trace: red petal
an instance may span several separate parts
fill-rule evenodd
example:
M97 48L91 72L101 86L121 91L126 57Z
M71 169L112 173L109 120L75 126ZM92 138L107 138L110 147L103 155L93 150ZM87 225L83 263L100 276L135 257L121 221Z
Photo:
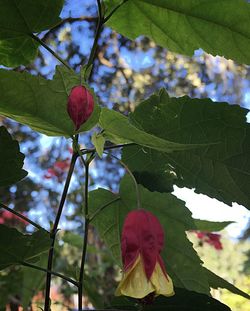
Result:
M155 267L157 261L159 261L160 265L164 267L159 255L163 247L164 241L164 232L157 218L151 213L145 210L141 209L130 212L127 216L124 223L122 235L122 254L125 271L133 264L137 257L139 253L141 254L144 264L146 274L149 279L152 274Z

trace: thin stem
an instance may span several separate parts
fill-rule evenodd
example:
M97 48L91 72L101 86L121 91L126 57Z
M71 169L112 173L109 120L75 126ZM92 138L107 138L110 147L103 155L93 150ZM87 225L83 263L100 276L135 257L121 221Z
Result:
M70 23L71 24L77 22L83 21L92 22L96 22L98 18L99 17L85 16L81 16L79 17L68 17L64 19L63 19L57 24L53 27L48 30L45 34L42 39L45 43L47 39L48 39L50 35L54 33L59 29L65 25L66 23Z
M47 268L46 288L45 293L45 300L44 311L50 311L50 297L51 277L51 273L54 253L54 247L56 235L58 228L58 226L62 212L63 208L67 195L71 179L74 169L76 161L76 160L78 156L76 153L73 153L71 160L70 166L66 180L64 187L56 217L55 222L51 231L51 238L52 240L49 252Z
M108 150L113 149L121 148L129 146L133 146L137 144L134 143L129 143L125 144L121 144L108 146L104 147L104 150ZM84 149L80 150L82 155L90 153L94 153L96 152L96 148L92 148L88 149Z
M22 265L25 266L41 271L48 273L46 272L48 272L53 275L56 276L57 276L69 282L70 283L71 283L76 286L78 286L78 282L70 278L59 273L53 271L49 271L46 269L29 263L25 262L21 262Z
M38 37L32 33L30 35L32 39L34 39L36 41L52 54L52 55L66 67L70 70L74 70L66 63L68 62L65 61L55 52L45 43Z
M20 213L15 211L15 210L12 209L1 203L0 204L0 208L3 208L8 211L14 214L20 218L24 220L32 225L38 229L43 230L47 231L44 229L38 224L34 222Z
M140 209L141 207L141 197L139 187L135 178L133 174L126 164L120 159L114 155L110 154L106 152L103 152L106 154L114 158L119 161L120 164L124 167L126 171L130 176L132 179L135 186L137 201L137 208Z
M98 45L98 40L100 36L102 29L103 23L103 18L102 13L101 4L100 0L97 0L98 11L99 19L98 17L97 27L93 44L91 50L89 58L86 66L85 75L85 79L86 81L88 77L86 76L88 72L88 68L93 64Z
M101 0L97 0L98 12L99 19L102 19L102 11Z
M93 213L91 217L90 215L89 222L92 222L99 213L107 207L113 203L114 203L120 200L122 198L118 197L114 199L102 206Z
M89 174L89 162L85 162L85 193L84 214L85 220L84 233L84 237L82 253L80 269L80 272L78 284L78 310L81 311L82 309L82 304L83 284L84 270L86 258L87 248L88 239L89 221L90 223L88 212L88 194Z
M125 0L123 1L119 4L119 5L114 8L108 16L104 18L104 23L106 23L112 16L117 10L118 9L126 2L129 0Z

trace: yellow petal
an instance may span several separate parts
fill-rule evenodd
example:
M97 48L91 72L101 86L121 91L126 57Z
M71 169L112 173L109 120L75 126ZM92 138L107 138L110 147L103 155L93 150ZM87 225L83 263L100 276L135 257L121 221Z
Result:
M156 295L173 296L174 294L173 284L171 278L170 279L169 275L167 279L159 263L157 261L155 268L151 277L150 280L153 285L154 286Z
M115 293L116 297L122 295L140 299L144 297L153 292L157 295L162 295L169 296L174 295L172 280L168 276L168 280L160 267L159 263L157 263L154 271L150 280L147 279L144 268L143 262L141 258L139 254L133 266L128 270L124 273L121 281Z

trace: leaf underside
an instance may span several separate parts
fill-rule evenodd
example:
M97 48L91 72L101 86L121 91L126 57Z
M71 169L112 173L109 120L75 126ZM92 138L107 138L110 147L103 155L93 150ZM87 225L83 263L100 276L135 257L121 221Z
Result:
M35 58L37 53L38 43L32 39L31 34L40 32L50 28L57 24L60 20L59 15L62 9L64 1L62 0L35 0L37 1L29 0L20 1L6 0L0 0L0 64L9 67L15 67L19 65L25 65Z
M192 56L195 50L201 48L205 51L215 56L218 55L234 60L240 63L250 64L250 56L248 52L250 49L250 5L244 0L212 0L208 1L198 0L135 0L128 1L122 5L109 21L108 25L123 35L133 40L141 35L145 35L154 41L159 45L168 49L174 52Z
M22 169L24 161L24 155L20 151L19 146L17 141L13 140L11 136L5 128L6 127L0 126L0 151L1 149L0 156L0 187L4 186L8 186L21 180L27 175L26 171Z
M80 84L80 78L72 71L62 66L57 66L56 72L52 80L47 80L38 76L33 76L25 72L21 73L12 71L0 70L0 90L1 94L0 105L0 114L13 119L16 121L29 126L34 130L50 136L64 136L68 137L74 135L74 125L67 112L67 104L68 96L72 87ZM88 121L81 126L78 132L86 131L92 128L98 122L100 110L95 97L95 105L94 110Z
M210 146L183 151L174 152L170 154L137 146L133 146L124 148L122 159L136 175L142 175L148 173L151 178L143 179L137 180L152 191L168 192L171 187L171 183L181 187L194 188L197 193L202 193L231 205L234 201L250 209L250 126L246 121L247 109L225 103L219 103L213 102L209 99L192 99L186 96L178 98L170 98L165 91L161 90L159 94L153 95L148 99L140 103L130 116L131 122L144 131L159 137L184 144L210 143ZM151 182L157 178L157 183ZM164 185L165 180L169 181Z

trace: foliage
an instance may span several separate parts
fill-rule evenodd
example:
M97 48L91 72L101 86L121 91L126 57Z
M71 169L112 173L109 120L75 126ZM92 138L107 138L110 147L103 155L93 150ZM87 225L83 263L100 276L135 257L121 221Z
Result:
M0 128L0 147L1 151L0 158L1 164L0 177L0 186L7 186L20 180L26 176L27 172L22 169L23 165L24 155L19 151L19 147L17 142L13 140L5 128L2 125Z
M242 0L219 1L206 2L193 0L180 1L176 0L169 2L162 0L136 0L134 1L127 1L110 20L109 24L119 32L131 39L135 39L140 35L146 35L160 45L169 49L174 52L192 56L195 49L201 48L210 54L224 56L228 58L236 60L237 62L249 64L250 60L246 52L249 48L249 29L247 26L249 22L249 6L246 2ZM243 22L237 23L238 18ZM139 18L140 23L136 22Z
M193 227L191 213L185 208L184 203L171 194L152 193L143 188L139 188L142 198L141 207L147 209L155 214L160 218L166 235L166 239L163 254L165 260L166 268L176 286L203 293L208 293L209 289L207 281L203 273L200 265L200 261L186 237L185 231ZM129 179L129 177L125 177L120 184L120 192L119 194L120 200L103 210L95 219L94 223L97 227L102 237L108 245L111 250L116 261L120 262L120 239L122 224L127 213L136 207L136 195L133 184ZM93 212L102 204L104 205L111 201L114 197L111 192L99 189L90 194L90 205ZM157 206L154 205L156 200Z
M158 95L154 95L139 105L130 117L132 122L148 133L158 135L162 138L176 141L183 144L211 143L211 145L204 148L170 154L162 153L157 153L152 150L143 151L140 147L134 147L133 150L125 149L123 159L133 171L145 172L151 175L156 171L158 183L165 184L158 179L166 180L170 171L175 177L172 182L180 187L186 187L195 188L196 192L206 194L228 204L236 202L249 208L248 173L250 168L249 155L250 146L247 138L249 134L250 127L246 120L247 110L236 106L230 106L225 103L215 103L207 99L191 99L187 97L177 98L170 98L163 89ZM156 185L149 180L149 189L154 190L166 191L169 185L167 184L165 189ZM150 118L145 117L150 114Z
M60 66L57 69L53 80L46 80L40 77L36 77L26 73L17 73L12 71L0 70L0 88L2 95L0 110L1 114L27 125L37 131L48 135L57 136L72 136L74 132L74 126L67 113L66 109L67 99L71 88L80 83L80 78L72 71ZM95 110L91 117L78 131L82 131L91 129L98 122L99 108L96 103ZM9 88L8 85L15 85L15 88Z
M187 232L199 231L200 236L211 239L206 243L200 238L201 247L213 247L222 255L227 246L209 241L220 236L213 232L224 229L230 222L212 222L195 219L182 201L172 194L175 185L190 188L230 205L235 202L250 209L249 187L250 183L250 127L246 120L248 110L238 105L230 105L219 91L219 86L228 80L232 85L231 103L238 103L242 98L238 93L241 88L235 81L245 81L249 70L244 64L249 64L249 3L241 0L215 1L189 0L182 1L144 0L108 0L78 4L76 16L70 14L73 1L14 1L0 0L0 89L1 93L0 108L1 119L5 126L0 126L0 182L1 208L8 210L0 214L1 286L0 309L13 304L13 299L28 309L33 297L41 288L44 293L44 311L51 310L51 278L56 276L65 299L64 304L71 308L70 298L74 292L78 294L78 311L83 309L82 298L83 294L89 297L95 307L139 310L142 306L147 310L230 310L230 308L210 296L210 288L224 288L249 300L249 295L226 280L228 276L215 269L215 273L204 267L203 262L209 255L203 256L187 237ZM118 270L122 265L120 241L123 222L128 212L137 208L147 209L159 218L166 236L162 257L176 289L176 295L171 298L158 297L151 306L144 305L153 297L145 297L141 302L124 299L112 301ZM71 88L83 84L94 97L94 112L76 133L74 125L67 112L67 103ZM200 51L191 59L194 51L201 48L214 56L221 55L243 64L239 65L221 58L214 58ZM224 69L221 79L211 68L216 59ZM48 139L38 133L56 137L50 150L42 145ZM93 40L89 47L82 48L82 40L88 39L88 34ZM212 85L217 92L218 100L205 86ZM25 168L30 172L29 177L23 180L27 173L23 168L24 157L20 150L26 154ZM143 52L147 59L151 58L150 65L145 64L140 60ZM69 227L66 233L57 233L63 224ZM13 222L8 221L7 213L13 213ZM112 32L106 25L110 26L119 33ZM182 57L169 51L188 55ZM20 147L12 136L20 141ZM125 169L128 173L121 179ZM94 190L101 185L106 187ZM235 80L228 78L232 74Z
M1 28L0 35L0 56L1 54L0 63L6 66L14 67L20 64L27 64L35 58L38 45L36 41L32 37L32 33L37 33L50 28L57 24L60 20L59 15L63 5L63 0L56 0L52 2L48 0L45 1L41 0L35 2L27 0L20 2L1 0L0 7L0 21L1 19L0 28Z
M0 269L3 269L11 265L18 264L23 264L30 261L33 262L39 259L39 255L44 252L48 250L50 243L48 234L45 230L40 230L36 232L31 235L24 235L14 228L10 228L4 225L0 225L0 235L1 241L0 245L1 253L0 265Z

